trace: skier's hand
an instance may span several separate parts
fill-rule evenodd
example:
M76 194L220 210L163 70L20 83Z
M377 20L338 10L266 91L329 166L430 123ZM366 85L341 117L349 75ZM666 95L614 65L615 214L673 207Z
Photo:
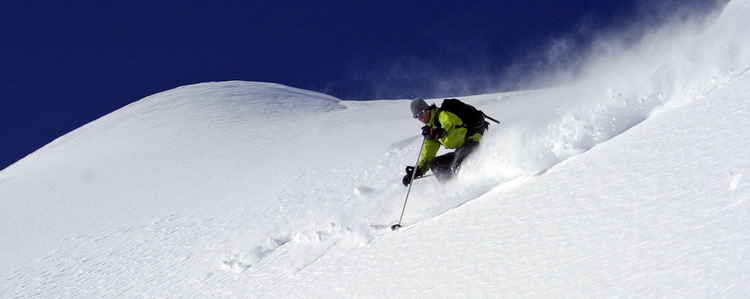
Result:
M404 186L408 186L412 181L412 176L413 174L415 179L422 176L422 172L420 168L418 166L416 169L416 174L414 174L415 168L416 167L411 166L407 166L405 170L406 170L406 175L403 177L402 182Z
M422 128L422 135L426 137L433 138L431 139L437 140L445 136L445 131L441 128L433 128L429 126L425 126L423 127Z

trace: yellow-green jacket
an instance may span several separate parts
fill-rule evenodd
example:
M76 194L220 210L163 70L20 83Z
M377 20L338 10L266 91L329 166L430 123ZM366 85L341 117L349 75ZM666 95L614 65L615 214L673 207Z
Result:
M426 125L437 129L437 123L435 118L438 117L441 127L445 132L444 136L437 140L426 136L426 138L418 165L423 174L429 170L429 162L436 157L438 151L441 145L448 149L455 149L463 146L467 139L472 141L479 142L482 137L481 133L476 133L466 138L467 130L463 125L463 121L458 116L451 112L443 111L438 112L439 108L435 107L430 110L430 119Z

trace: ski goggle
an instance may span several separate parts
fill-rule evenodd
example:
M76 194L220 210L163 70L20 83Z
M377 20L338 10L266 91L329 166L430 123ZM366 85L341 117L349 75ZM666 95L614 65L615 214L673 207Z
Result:
M414 117L415 119L420 117L424 114L426 110L422 110L422 111L414 115Z

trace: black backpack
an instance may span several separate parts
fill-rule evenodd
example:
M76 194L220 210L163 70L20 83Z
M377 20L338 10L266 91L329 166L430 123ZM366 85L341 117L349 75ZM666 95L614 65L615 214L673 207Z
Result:
M489 123L485 121L485 118L499 124L500 122L488 116L481 111L470 105L462 102L457 99L445 99L442 103L438 110L435 120L437 128L441 128L438 116L441 111L447 111L455 114L463 121L463 127L467 128L467 136L473 135L475 133L483 134L489 127Z

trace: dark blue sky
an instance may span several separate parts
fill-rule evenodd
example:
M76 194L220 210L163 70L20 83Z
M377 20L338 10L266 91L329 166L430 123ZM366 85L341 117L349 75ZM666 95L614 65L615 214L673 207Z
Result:
M613 0L404 1L52 1L0 0L0 75L2 104L0 126L0 170L60 136L145 96L184 85L210 81L238 80L273 82L327 93L343 99L434 97L496 91L511 85L500 82L513 62L532 60L534 51L541 51L552 38L571 34L585 43L588 35L627 24L658 10L667 11L674 6L711 1L651 0L647 1Z

